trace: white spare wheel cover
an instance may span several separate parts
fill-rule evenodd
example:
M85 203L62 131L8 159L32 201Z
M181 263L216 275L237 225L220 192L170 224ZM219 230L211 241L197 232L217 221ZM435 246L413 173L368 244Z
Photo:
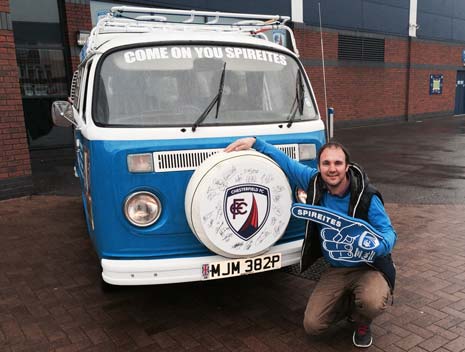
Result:
M185 202L185 210L189 225L192 231L203 244L212 251L223 256L232 258L253 256L262 253L279 240L284 233L289 221L292 202L292 192L285 174L273 160L266 156L253 150L226 153L223 152L213 155L202 163L196 170L190 180L186 191Z

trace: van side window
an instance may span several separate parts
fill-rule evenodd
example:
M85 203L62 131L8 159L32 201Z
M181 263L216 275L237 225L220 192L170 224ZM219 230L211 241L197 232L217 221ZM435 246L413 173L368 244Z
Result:
M78 112L79 110L79 93L81 74L81 70L79 69L74 72L71 85L70 98L71 96L72 103L74 107Z
M91 61L86 65L86 69L85 74L86 75L84 83L83 92L83 100L82 117L84 122L86 122L86 109L87 95L89 87L89 79L90 73L92 66L92 61Z
M73 103L74 106L78 112L80 111L81 99L81 93L80 95L82 77L84 73L84 67L80 67L75 73L73 78L73 82L74 80L76 81L72 83L75 84L73 92L74 92Z

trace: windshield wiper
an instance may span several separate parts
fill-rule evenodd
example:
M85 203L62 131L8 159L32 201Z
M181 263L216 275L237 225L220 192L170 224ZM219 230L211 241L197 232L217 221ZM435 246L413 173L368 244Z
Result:
M290 113L288 117L289 123L288 121L287 128L291 127L296 115L297 111L299 111L300 115L303 115L304 92L304 88L301 75L300 70L297 71L296 80L296 94L292 104Z
M220 105L223 92L225 74L226 70L226 62L225 62L222 70L218 92L210 103L205 110L197 119L193 125L192 127L192 131L195 132L196 128L203 122L210 112L215 105L216 104L217 106L216 110L215 119L217 119Z

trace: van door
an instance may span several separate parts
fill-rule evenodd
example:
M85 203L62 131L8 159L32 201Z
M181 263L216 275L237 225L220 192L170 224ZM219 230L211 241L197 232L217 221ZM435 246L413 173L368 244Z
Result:
M86 128L89 118L87 115L88 105L91 98L88 93L91 82L89 78L93 63L93 61L89 60L84 67L81 67L78 74L75 91L76 95L73 99L74 106L77 111L77 116L76 120L78 124L78 128L74 129L75 144L76 152L76 172L81 182L81 188L83 191L83 198L85 211L88 219L92 220L91 209L89 175L90 173L88 160L89 158L88 141L82 133L82 130ZM92 221L88 223L93 227Z

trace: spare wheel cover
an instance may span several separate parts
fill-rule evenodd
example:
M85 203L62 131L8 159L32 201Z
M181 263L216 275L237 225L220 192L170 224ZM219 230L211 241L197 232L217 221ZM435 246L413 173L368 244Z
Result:
M214 155L203 162L196 170L190 180L186 191L185 202L185 210L190 228L199 240L212 251L223 256L234 258L239 257L250 257L264 252L283 236L289 221L292 202L292 193L286 176L276 163L270 158L253 150L226 153L222 152Z

